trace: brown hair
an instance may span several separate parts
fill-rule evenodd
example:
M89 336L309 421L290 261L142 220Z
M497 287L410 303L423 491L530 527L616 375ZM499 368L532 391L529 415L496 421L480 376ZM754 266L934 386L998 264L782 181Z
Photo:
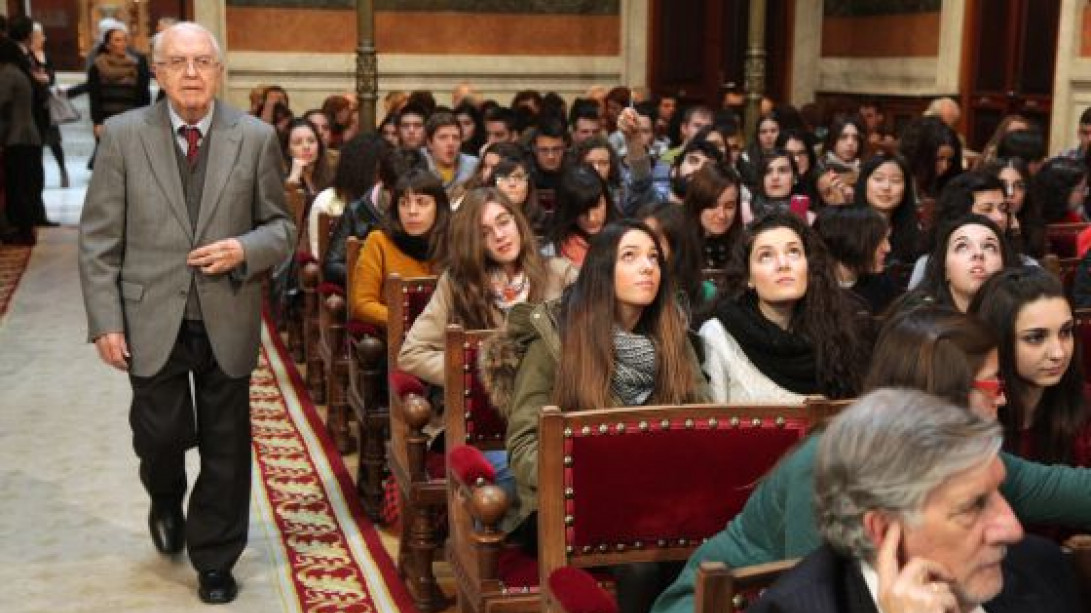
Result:
M452 215L448 239L449 247L449 262L447 273L451 282L451 315L449 323L459 323L468 329L484 329L497 326L502 320L502 315L493 300L489 272L497 265L488 258L481 231L481 216L488 203L500 204L512 217L520 235L521 247L516 264L525 275L529 286L528 303L541 302L547 280L546 267L540 255L536 239L523 213L496 188L478 188L467 193L457 212Z
M602 231L592 237L589 250L577 281L566 292L561 304L558 325L563 358L557 366L552 401L565 410L585 410L611 406L610 386L615 367L614 332L616 325L616 305L615 274L618 246L623 236L633 230L644 232L659 246L655 233L642 222L624 220L606 225ZM659 265L661 274L659 290L653 302L644 309L633 332L649 336L656 351L656 386L650 401L659 404L676 404L695 401L696 382L689 360L685 320L675 301L673 283L660 249Z

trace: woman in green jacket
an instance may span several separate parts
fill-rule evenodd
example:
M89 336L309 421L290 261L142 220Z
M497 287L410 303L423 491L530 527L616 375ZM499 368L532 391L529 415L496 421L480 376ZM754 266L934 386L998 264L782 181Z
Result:
M710 394L695 354L687 338L685 319L675 299L675 291L655 234L642 222L624 221L608 225L593 238L579 278L557 301L536 306L516 305L509 315L506 330L486 352L483 383L508 423L506 442L510 466L516 478L518 496L503 526L511 531L510 538L529 552L537 550L538 419L541 408L552 404L571 411L612 407L709 402ZM658 589L643 577L624 579L630 568L618 574L621 610L646 610ZM627 606L627 602L645 602L642 606Z
M995 378L998 367L995 336L977 320L943 307L925 307L900 314L889 322L881 334L865 386L866 390L891 386L917 388L995 416L995 407L1005 401ZM692 613L696 570L702 561L723 561L733 568L805 556L823 543L816 529L813 502L813 464L821 433L809 436L795 452L785 458L754 491L743 510L719 533L695 552L679 577L657 601L652 613ZM1041 465L1004 453L1000 454L1008 475L1000 490L1023 523L1063 525L1091 529L1091 469Z

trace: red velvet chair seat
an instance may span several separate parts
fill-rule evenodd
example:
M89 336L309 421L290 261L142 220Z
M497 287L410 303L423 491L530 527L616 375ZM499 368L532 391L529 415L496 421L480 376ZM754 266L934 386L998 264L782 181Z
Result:
M694 424L690 429L679 423L663 430L660 424L647 424L648 432L639 432L640 424L626 424L624 435L612 429L606 434L596 431L575 434L566 441L566 452L579 460L580 470L566 469L566 485L574 494L565 501L565 515L572 517L565 539L577 556L627 547L688 546L722 530L723 518L737 515L762 477L784 452L804 436L806 424L792 419L779 428L768 422L761 428L747 422L725 432L721 424L719 432L710 431L708 424ZM709 487L705 481L710 473L722 477L722 487ZM690 470L690 465L705 464L701 471ZM705 513L694 514L691 509L706 509ZM733 449L732 453L722 453L725 447Z
M537 592L540 586L538 561L536 557L529 556L520 548L516 546L506 546L500 552L498 558L498 577L508 591L517 592ZM588 569L592 576L600 583L613 584L613 576L608 570L596 569Z
M323 296L330 296L332 295L345 296L345 288L342 286L336 283L325 281L318 285L317 290L318 293Z
M366 336L371 336L383 338L383 334L382 329L375 325L358 320L350 320L346 322L345 330L353 340L358 340Z

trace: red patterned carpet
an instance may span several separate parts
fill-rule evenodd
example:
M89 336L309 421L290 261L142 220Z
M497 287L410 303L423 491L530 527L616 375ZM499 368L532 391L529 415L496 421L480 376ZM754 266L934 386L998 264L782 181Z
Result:
M20 246L0 245L0 320L6 313L12 297L27 266L32 251L32 247Z
M304 388L300 377L285 348L266 321L260 361L251 383L251 418L256 464L255 495L265 495L281 544L282 590L294 591L300 610L317 613L332 612L415 611L375 528L367 521L356 497L354 485Z

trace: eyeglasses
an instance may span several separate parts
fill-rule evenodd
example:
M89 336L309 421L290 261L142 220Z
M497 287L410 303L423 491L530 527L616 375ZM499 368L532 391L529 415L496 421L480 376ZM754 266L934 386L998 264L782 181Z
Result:
M987 394L992 398L997 398L1005 394L1005 386L1003 380L998 377L994 377L990 379L975 379L972 383L972 387Z
M527 183L528 179L528 175L520 173L515 173L502 176L498 175L496 179L498 184L502 182L508 185L518 185Z
M199 56L194 58L176 57L172 57L168 58L164 61L156 62L155 65L170 72L176 73L185 72L191 65L196 72L206 73L211 71L217 67L219 63L213 56Z

